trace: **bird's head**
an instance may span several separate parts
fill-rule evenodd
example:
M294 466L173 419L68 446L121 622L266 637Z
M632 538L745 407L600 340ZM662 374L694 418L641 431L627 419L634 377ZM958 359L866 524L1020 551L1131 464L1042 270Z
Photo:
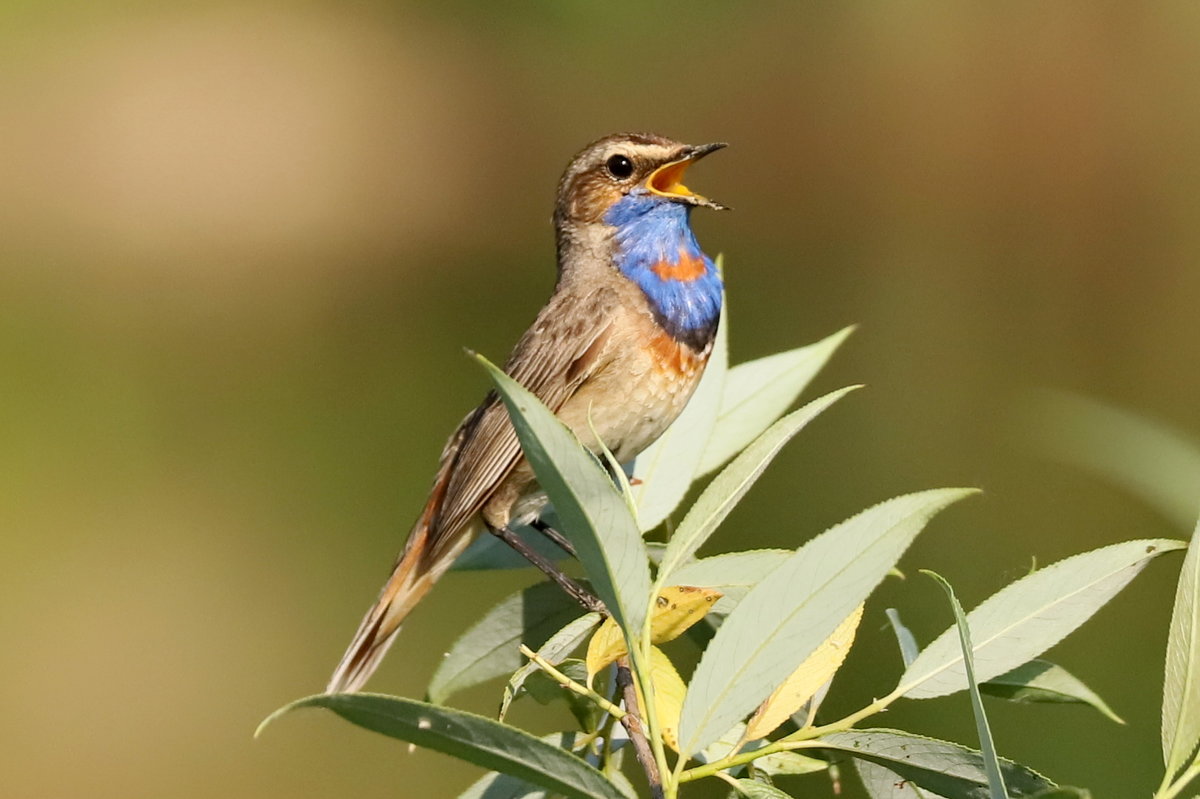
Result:
M641 133L612 134L587 146L569 164L559 184L555 220L560 225L580 226L605 222L606 213L627 197L646 204L670 203L724 209L722 205L692 191L683 184L683 176L690 165L712 152L725 147L725 143L689 145L658 135Z

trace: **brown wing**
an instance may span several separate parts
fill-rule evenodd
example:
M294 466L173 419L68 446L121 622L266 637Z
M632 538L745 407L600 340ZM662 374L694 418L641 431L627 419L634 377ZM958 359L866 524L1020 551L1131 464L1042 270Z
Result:
M610 326L619 301L615 290L600 288L583 298L564 296L570 292L557 292L516 346L504 370L555 412L605 362ZM433 549L437 549L443 539L450 537L478 511L521 458L519 444L503 403L492 391L480 407L464 421L462 437L452 456L454 460L444 497L431 529Z

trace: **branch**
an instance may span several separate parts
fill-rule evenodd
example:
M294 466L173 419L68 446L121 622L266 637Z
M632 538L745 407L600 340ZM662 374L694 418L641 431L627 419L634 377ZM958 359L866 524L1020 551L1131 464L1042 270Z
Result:
M650 789L652 799L663 799L664 793L661 777L656 759L646 738L636 690L629 667L627 656L617 660L617 684L622 692L627 714L621 720L628 733L638 761L645 772Z
M519 648L520 652L553 680L566 689L593 702L604 711L619 719L623 719L628 714L607 699L589 688L576 682L560 671L551 663L522 643Z

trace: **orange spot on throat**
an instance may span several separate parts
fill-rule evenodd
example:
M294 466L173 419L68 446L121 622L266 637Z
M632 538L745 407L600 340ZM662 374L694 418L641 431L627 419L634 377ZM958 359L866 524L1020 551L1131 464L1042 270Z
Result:
M687 347L676 340L667 332L661 331L648 340L648 344L660 369L682 375L690 375L695 372L699 361L698 356Z
M680 248L678 263L671 263L661 259L650 268L659 278L665 281L693 282L705 274L706 268L703 257L698 255L693 255Z

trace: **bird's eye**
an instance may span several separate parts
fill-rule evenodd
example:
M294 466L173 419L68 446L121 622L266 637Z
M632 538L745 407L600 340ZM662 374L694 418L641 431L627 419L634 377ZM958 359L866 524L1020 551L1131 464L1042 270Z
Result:
M609 173L614 177L623 180L633 175L634 167L632 162L626 155L613 155L606 161L606 167Z

